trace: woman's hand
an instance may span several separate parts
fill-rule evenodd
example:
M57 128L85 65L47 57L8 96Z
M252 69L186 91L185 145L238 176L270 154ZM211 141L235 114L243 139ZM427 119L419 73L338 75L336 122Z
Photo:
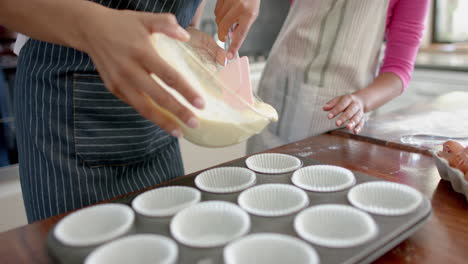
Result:
M216 22L218 26L218 36L221 41L225 41L227 35L231 26L237 22L238 25L233 33L232 42L227 55L228 59L232 59L234 55L240 48L246 37L251 26L256 19L258 15L260 4L260 0L218 0L215 9Z
M184 123L193 128L198 126L198 121L195 115L161 87L150 77L151 72L155 74L162 80L181 94L193 105L198 108L204 108L204 100L179 73L163 60L154 49L150 36L153 32L159 32L181 41L188 41L190 36L177 22L175 17L171 14L158 14L101 8L99 12L88 15L82 23L84 35L84 40L79 48L89 54L95 65L108 90L133 107L144 117L152 121L168 132L177 137L181 136L181 131L175 120L171 119L158 110L154 102L172 113Z
M362 99L358 95L352 94L345 95L336 97L324 105L323 108L324 111L328 111L328 118L330 119L334 118L339 115L335 123L338 127L346 123L346 129L355 133L359 133L363 126L365 122L364 109L364 104Z

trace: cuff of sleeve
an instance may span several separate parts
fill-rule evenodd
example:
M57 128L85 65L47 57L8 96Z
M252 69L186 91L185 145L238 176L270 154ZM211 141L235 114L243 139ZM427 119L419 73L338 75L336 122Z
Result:
M406 90L409 83L411 79L411 75L407 73L396 67L385 67L380 70L380 73L383 73L388 72L393 73L398 76L401 81L402 85L401 95Z

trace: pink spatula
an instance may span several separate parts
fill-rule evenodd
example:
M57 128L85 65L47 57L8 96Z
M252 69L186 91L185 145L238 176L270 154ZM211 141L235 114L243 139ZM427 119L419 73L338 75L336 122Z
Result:
M219 71L219 78L220 80L228 90L223 92L225 102L231 106L237 109L241 110L248 107L240 101L239 97L243 99L247 103L251 106L254 102L254 100L252 92L252 88L250 80L250 70L248 57L245 56L241 58L237 57L230 61L224 68Z

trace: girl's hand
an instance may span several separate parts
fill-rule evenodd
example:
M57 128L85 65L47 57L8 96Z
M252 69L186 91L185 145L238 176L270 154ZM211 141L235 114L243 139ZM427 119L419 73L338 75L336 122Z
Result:
M354 131L355 134L359 133L363 126L365 122L364 109L364 104L362 99L358 96L354 94L349 94L345 95L336 97L323 106L323 110L328 112L328 118L331 119L339 115L340 114L336 121L336 126L340 126L346 123L346 129L349 131Z
M198 121L195 115L161 87L150 77L151 72L155 74L168 85L179 92L193 105L198 108L204 108L204 100L178 72L170 66L158 55L149 36L155 32L163 33L170 37L183 41L188 41L190 36L178 23L175 17L171 14L156 14L123 10L116 10L105 8L100 8L98 13L94 12L85 17L82 23L84 39L79 48L89 54L108 90L133 107L144 117L152 121L171 134L176 137L181 136L182 132L176 121L170 118L157 109L155 103L174 114L179 119L190 127L198 127Z
M246 37L251 26L256 19L258 15L260 4L260 0L218 0L215 9L216 22L218 26L218 36L221 41L225 41L227 35L231 26L237 22L238 24L237 28L233 31L232 42L227 55L228 59L232 59L234 55L240 48Z

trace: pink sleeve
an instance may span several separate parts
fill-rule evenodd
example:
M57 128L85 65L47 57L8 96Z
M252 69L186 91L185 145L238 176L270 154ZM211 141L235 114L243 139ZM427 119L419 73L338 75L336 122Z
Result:
M399 76L403 84L403 91L405 90L411 78L411 75L414 68L414 64L417 53L423 34L425 17L428 9L429 0L398 0L395 4L390 6L389 14L387 23L386 34L386 41L387 41L384 60L380 72L391 72Z

